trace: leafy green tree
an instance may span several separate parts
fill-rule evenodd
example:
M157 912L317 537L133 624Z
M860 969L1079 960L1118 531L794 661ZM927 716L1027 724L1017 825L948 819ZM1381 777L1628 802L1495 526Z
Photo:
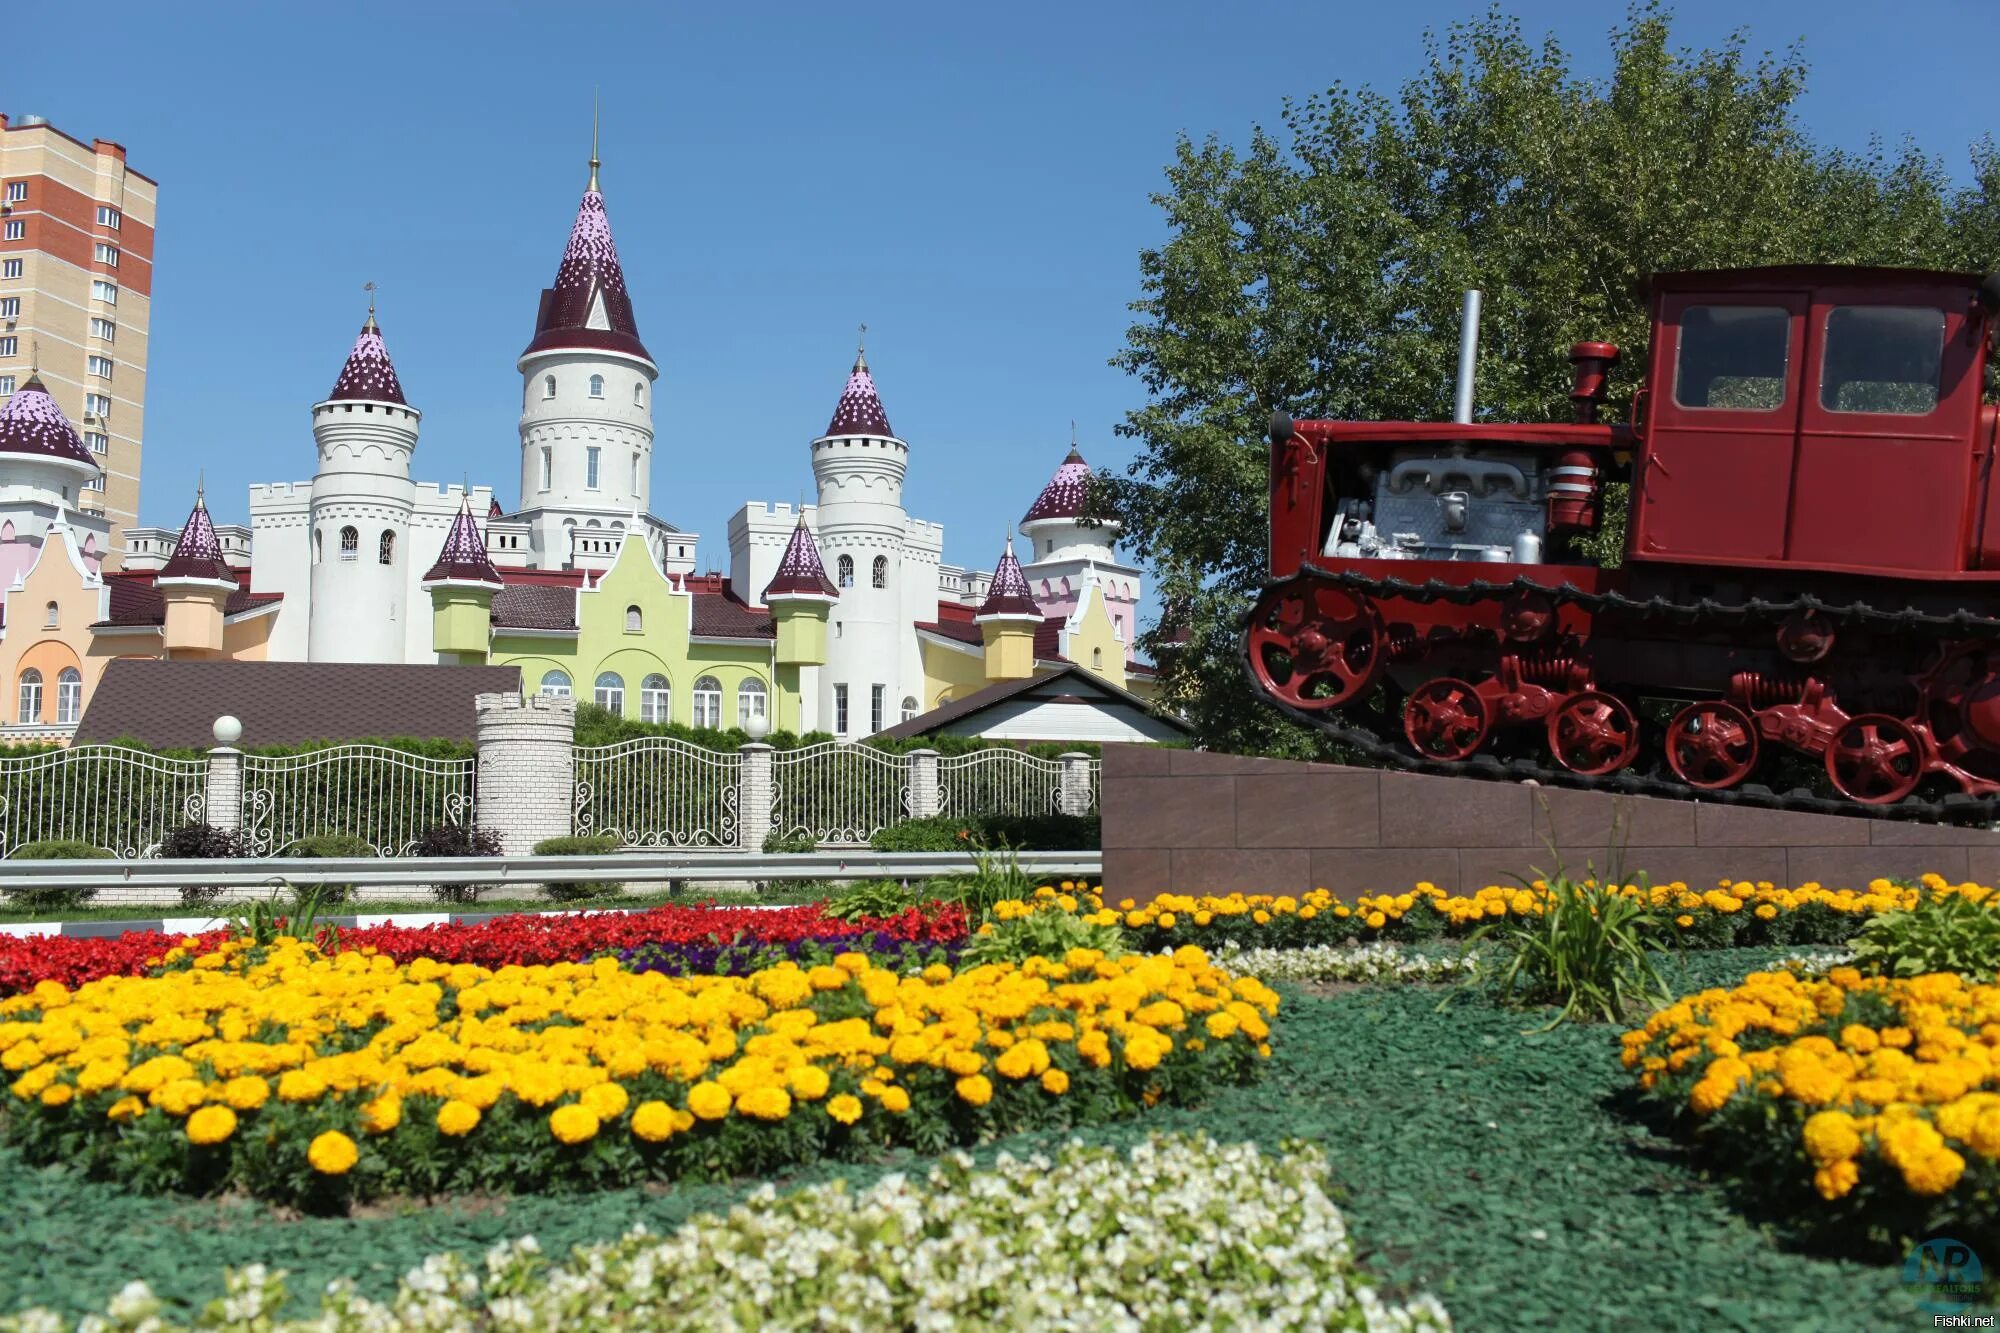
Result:
M1394 95L1339 86L1282 108L1283 135L1256 128L1243 148L1182 138L1156 200L1169 226L1167 243L1141 253L1139 315L1114 363L1140 379L1149 397L1119 428L1141 446L1126 476L1105 478L1092 494L1093 511L1118 517L1136 554L1153 568L1165 613L1142 641L1162 664L1163 684L1209 745L1299 755L1329 753L1323 740L1254 703L1237 664L1239 621L1264 576L1267 540L1265 422L1274 407L1300 418L1445 419L1450 413L1463 289L1486 292L1477 393L1479 416L1504 422L1567 419L1568 348L1581 339L1615 341L1624 352L1607 413L1624 416L1646 359L1648 279L1653 272L1785 262L1849 262L1983 269L2000 262L2000 157L1990 140L1974 148L1972 185L1955 189L1943 164L1911 144L1855 154L1817 146L1794 114L1807 72L1799 50L1752 56L1740 34L1716 50L1676 50L1666 9L1642 4L1612 34L1609 76L1583 78L1553 38L1536 45L1499 9L1427 40L1423 69ZM1596 556L1614 561L1623 539L1623 496L1614 494Z

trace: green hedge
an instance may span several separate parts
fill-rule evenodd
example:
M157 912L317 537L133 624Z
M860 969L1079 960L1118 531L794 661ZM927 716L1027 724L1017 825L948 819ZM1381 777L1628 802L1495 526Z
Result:
M974 847L1009 847L1022 850L1095 850L1101 846L1101 819L1095 814L1081 816L1052 814L1028 816L1010 815L954 816L945 815L901 821L883 828L870 839L870 847L884 852L954 851Z
M533 854L539 856L589 855L605 855L616 852L623 843L615 833L577 836L559 836L541 840L532 847ZM571 901L613 895L623 891L622 881L587 881L583 882L549 882L544 886L550 897L560 901Z
M580 746L600 746L648 736L669 737L714 750L734 752L754 739L739 728L699 729L676 723L647 723L634 721L591 703L579 703L576 712L575 743ZM858 742L880 751L901 754L926 748L950 756L998 748L1013 748L1038 757L1053 759L1065 753L1100 754L1100 746L1089 743L1036 743L1022 746L970 736L942 736L907 739L869 739ZM821 731L801 734L776 730L762 739L775 749L786 750L837 740L833 734Z
M65 911L81 907L95 895L96 889L72 887L19 888L0 885L0 894L4 894L10 905L30 910ZM109 859L114 855L109 850L79 840L52 839L24 843L13 850L7 859L30 860Z

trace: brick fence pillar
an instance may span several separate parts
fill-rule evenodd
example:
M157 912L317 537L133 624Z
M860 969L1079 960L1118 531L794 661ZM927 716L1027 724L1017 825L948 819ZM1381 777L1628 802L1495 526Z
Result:
M217 829L233 832L241 830L243 806L243 753L239 750L227 745L211 748L208 753L204 794L203 821Z
M1090 814L1094 806L1091 777L1091 757L1086 753L1068 752L1059 756L1061 767L1058 807L1060 813L1079 816Z
M914 819L933 817L941 812L941 794L939 782L939 752L926 748L908 752L908 815Z
M542 694L488 693L476 696L476 826L499 834L503 855L529 855L537 841L572 833L575 791L574 733L575 699Z
M741 848L753 854L761 853L773 827L774 788L773 781L773 746L762 742L747 742L739 748L741 760L738 795L738 824Z

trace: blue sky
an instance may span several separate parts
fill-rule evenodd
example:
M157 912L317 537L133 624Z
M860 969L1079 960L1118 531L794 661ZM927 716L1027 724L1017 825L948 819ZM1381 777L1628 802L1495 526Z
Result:
M603 188L644 337L663 368L656 404L655 512L704 534L703 565L726 566L725 518L745 499L794 500L811 485L806 445L831 415L861 322L891 422L913 447L906 499L913 513L947 524L947 559L986 566L1064 452L1073 418L1090 462L1123 468L1132 451L1111 429L1144 391L1106 362L1122 344L1141 248L1163 238L1151 195L1180 131L1241 141L1254 123L1276 124L1282 99L1341 81L1391 88L1418 68L1423 30L1478 13L1478 3L1176 3L536 6L355 2L335 6L98 4L48 57L54 10L0 68L3 109L42 114L75 136L117 139L162 189L141 521L178 524L202 468L218 518L244 521L247 483L311 476L310 406L330 386L365 311L364 280L379 283L385 335L411 401L426 413L414 472L423 480L492 482L509 508L518 497L518 354L530 335L539 289L552 280L586 174L593 84L603 90ZM2000 8L1983 0L1687 2L1677 8L1682 44L1718 42L1750 12L1757 48L1803 40L1814 72L1803 115L1821 141L1854 148L1911 134L1963 176L1968 145L1991 127L1990 72ZM1595 72L1619 7L1515 3L1531 37L1552 30Z

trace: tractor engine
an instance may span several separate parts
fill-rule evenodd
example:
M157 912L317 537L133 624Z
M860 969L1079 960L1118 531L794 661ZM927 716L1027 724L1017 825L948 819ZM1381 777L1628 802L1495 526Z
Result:
M1394 449L1383 466L1366 464L1356 470L1368 496L1339 499L1321 554L1328 557L1432 560L1540 564L1549 528L1551 473L1546 452L1455 447L1443 452L1418 446Z

